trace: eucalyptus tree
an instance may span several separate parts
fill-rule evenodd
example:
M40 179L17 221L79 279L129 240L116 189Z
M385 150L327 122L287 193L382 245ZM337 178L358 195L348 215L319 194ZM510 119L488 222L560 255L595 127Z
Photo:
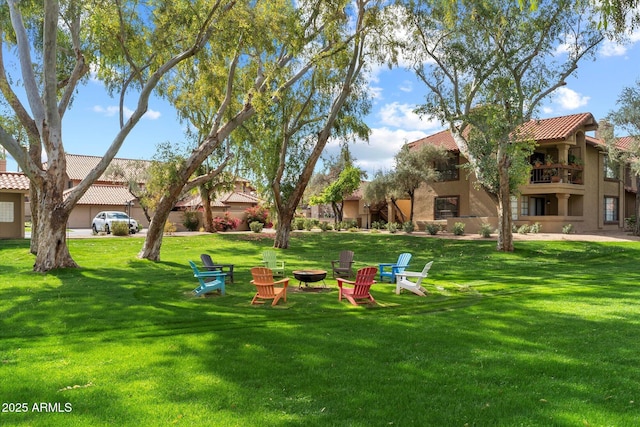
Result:
M346 142L351 138L368 138L369 131L361 118L370 108L362 71L366 63L367 55L372 53L369 49L369 38L374 30L379 28L378 15L382 2L375 0L342 0L333 2L318 2L322 7L315 12L310 6L316 2L304 1L298 2L304 20L312 19L322 31L314 41L312 48L331 51L306 69L304 75L286 90L280 90L277 94L278 102L260 109L253 124L245 128L245 147L242 157L259 181L264 182L263 188L273 204L277 215L277 229L273 247L288 248L292 220L317 163L330 137ZM289 73L300 71L309 54L299 57ZM290 80L290 75L283 73L279 79ZM280 85L279 80L272 81L275 88Z
M606 29L611 30L614 35L622 35L627 34L640 26L640 0L592 0L600 12L602 26Z
M8 0L0 6L2 37L1 53L14 46L20 69L12 73L7 69L5 57L0 57L0 90L28 135L27 147L0 126L0 141L29 178L35 195L31 202L37 204L36 227L33 231L38 237L34 270L43 271L64 267L78 267L69 252L66 241L66 225L72 208L93 182L103 174L131 131L147 110L149 98L160 80L176 65L193 57L206 44L214 30L221 31L227 15L235 4L234 0L200 1L187 0L155 1L142 4L135 2L99 2L88 0L46 0L40 3ZM63 196L66 186L66 159L62 133L64 115L71 105L73 96L89 78L90 69L95 70L95 78L103 81L110 92L119 96L120 108L120 127L103 157L79 184ZM124 118L124 103L132 99L137 105L129 118ZM41 154L46 154L46 167L41 162ZM18 84L24 85L24 96Z
M246 130L253 126L250 121L257 112L274 111L290 107L288 101L294 92L302 104L307 94L296 90L311 73L321 78L319 70L328 70L330 65L349 66L348 62L339 63L351 40L362 36L343 33L350 22L343 7L350 2L329 2L318 0L311 0L294 3L285 0L247 3L233 9L234 19L225 23L223 35L200 52L194 66L181 66L172 81L161 88L191 125L199 126L207 120L193 120L187 113L192 105L205 103L207 108L201 109L211 116L209 129L198 129L204 136L200 143L183 162L177 173L177 179L165 190L150 225L145 243L138 257L159 260L165 218L186 186L193 186L206 181L219 170L203 176L193 176L197 169L214 151L224 146L227 160L234 152L236 137L232 133L242 125ZM259 166L264 158L254 150L250 154ZM337 107L331 110L331 123L335 122L341 108ZM270 129L264 129L259 136L266 138ZM346 98L351 85L341 90ZM223 160L218 168L225 168ZM362 0L363 7L369 2ZM339 98L338 104L345 103Z
M631 173L635 178L636 189L640 189L640 80L637 80L634 86L624 88L618 98L617 103L618 108L607 115L607 121L613 125L618 129L622 128L628 135L622 141L613 134L614 126L605 127L605 138L610 156L629 168ZM633 235L640 235L640 191L636 191L635 206L635 221Z
M417 109L418 113L437 117L448 127L462 155L467 158L480 186L492 197L497 206L499 227L497 250L514 251L511 228L511 198L522 173L521 166L530 150L530 135L518 134L519 127L531 119L544 99L565 84L565 80L577 70L579 62L593 53L603 38L585 3L566 0L537 2L537 8L521 8L513 0L410 1L403 17L411 41L403 45L405 55L409 57L416 74L429 90L425 103ZM522 147L513 147L516 141L523 142Z

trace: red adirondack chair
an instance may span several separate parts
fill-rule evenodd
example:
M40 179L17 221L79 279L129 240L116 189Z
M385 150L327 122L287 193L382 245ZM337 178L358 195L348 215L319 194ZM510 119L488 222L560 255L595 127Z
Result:
M253 267L251 271L253 279L251 283L256 287L257 291L250 304L255 304L258 299L273 299L272 306L275 306L283 296L286 303L287 298L287 289L289 278L285 278L274 282L272 269L264 267ZM283 285L283 287L275 287L275 285Z
M375 283L375 276L378 270L376 267L365 267L358 270L354 281L341 278L336 278L339 289L339 301L341 301L343 296L353 304L357 306L359 300L366 300L375 303L375 300L369 291L371 286ZM343 287L344 284L350 284L354 287Z

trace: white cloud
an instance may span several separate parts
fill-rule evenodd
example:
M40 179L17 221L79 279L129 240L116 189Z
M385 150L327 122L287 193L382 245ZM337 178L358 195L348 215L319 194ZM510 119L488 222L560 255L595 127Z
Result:
M91 109L95 112L103 115L107 117L111 117L118 114L118 107L113 106L103 107L99 105L96 105Z
M119 108L116 106L110 106L104 107L100 105L95 105L91 110L95 112L101 114L106 117L111 117L119 115ZM142 117L151 120L156 120L160 118L162 114L158 111L152 110L148 110ZM131 117L134 111L124 106L124 118L127 119Z
M431 130L440 126L439 121L432 119L422 118L413 111L416 107L415 105L407 104L402 104L394 101L393 103L382 106L377 114L382 125L391 126L397 128L402 128L416 130Z
M369 92L371 97L374 101L383 99L383 97L382 93L384 89L380 87L369 86Z
M394 168L393 158L405 143L412 142L427 136L427 133L417 130L391 129L387 127L372 128L369 142L359 141L350 145L350 150L357 165L368 173L369 180L377 170L390 170ZM325 155L330 156L336 156L339 152L339 145L337 141L332 141L326 146Z
M627 41L623 43L620 43L607 39L603 42L599 52L601 56L605 57L622 56L626 55L630 48L634 47L636 43L640 42L640 29L636 29L636 30L627 36Z
M413 91L413 83L410 81L406 80L405 79L399 87L399 90L404 92L408 92L408 93Z
M574 110L584 106L588 104L590 97L582 95L566 87L562 87L557 90L554 97L554 103L558 104L562 109L569 110Z
M617 43L608 39L603 42L599 52L603 57L608 57L621 56L625 55L628 49L627 45Z

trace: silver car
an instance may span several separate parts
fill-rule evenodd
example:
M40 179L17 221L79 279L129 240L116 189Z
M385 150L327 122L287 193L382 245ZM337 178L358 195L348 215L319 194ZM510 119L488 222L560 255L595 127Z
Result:
M92 223L92 228L95 233L103 231L108 234L112 231L112 222L124 222L129 224L129 230L131 234L135 234L138 230L138 224L136 220L129 217L126 213L118 211L102 211L95 216Z

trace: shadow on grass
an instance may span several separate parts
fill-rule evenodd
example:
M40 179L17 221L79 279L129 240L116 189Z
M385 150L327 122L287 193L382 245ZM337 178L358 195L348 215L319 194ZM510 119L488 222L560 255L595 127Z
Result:
M372 292L381 305L358 307L338 303L336 293L291 293L286 308L252 307L249 268L260 263L262 251L273 243L268 241L245 241L226 235L167 239L161 263L135 259L136 244L93 240L73 243L72 252L83 268L63 270L44 275L31 272L27 244L0 244L2 277L7 280L0 288L0 361L13 381L2 386L4 396L55 401L65 386L82 386L62 393L76 405L76 417L92 424L156 425L181 420L195 426L223 422L229 425L532 425L632 425L638 414L636 403L640 344L634 339L640 319L637 263L640 245L573 242L522 242L512 254L495 253L494 242L456 241L403 236L359 235L352 233L302 233L293 235L290 249L279 252L290 270L300 268L325 268L341 249L353 249L358 262L368 266L391 260L404 250L414 253L412 269L420 269L427 261L435 260L427 285L431 295L425 298L406 293L395 295L391 284L374 285ZM229 286L225 297L193 298L188 293L197 285L186 260L199 260L199 253L211 253L218 262L236 263L237 283ZM29 425L39 420L35 414L18 419ZM36 374L43 366L48 374Z

